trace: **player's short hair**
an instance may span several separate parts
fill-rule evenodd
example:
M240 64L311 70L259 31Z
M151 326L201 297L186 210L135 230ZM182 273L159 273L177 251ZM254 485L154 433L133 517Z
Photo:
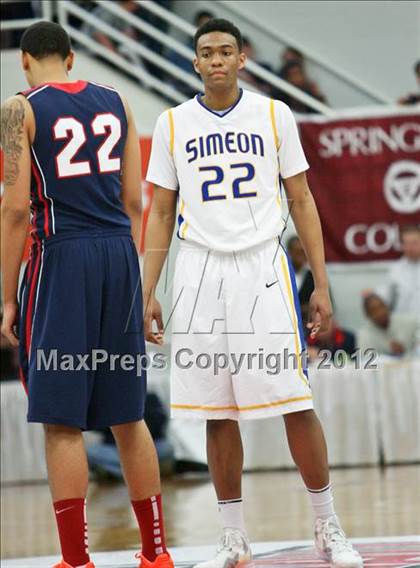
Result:
M235 37L239 51L242 51L243 42L242 35L239 29L231 22L225 19L214 18L210 20L201 26L196 32L194 36L193 43L195 52L197 52L197 46L199 38L203 35L213 32L218 32L227 33Z
M295 242L300 242L300 240L298 236L296 235L294 235L288 238L286 245L286 249L290 251Z
M55 23L47 21L42 21L34 24L27 28L22 37L20 43L21 50L28 53L33 57L38 60L55 55L60 57L64 61L71 51L71 41L69 36L63 27Z
M414 70L417 75L420 75L420 60L419 60L415 63L414 68Z

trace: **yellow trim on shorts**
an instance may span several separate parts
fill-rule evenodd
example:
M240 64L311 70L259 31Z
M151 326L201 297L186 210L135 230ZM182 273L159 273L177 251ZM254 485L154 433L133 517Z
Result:
M169 125L170 135L170 145L169 150L170 148L170 154L173 155L174 153L174 122L172 109L169 109L168 112Z
M309 381L303 372L301 357L300 358L299 338L299 332L293 294L291 285L290 276L285 255L284 252L281 256L281 263L286 283L288 297L291 308L292 320L294 331L295 348L297 357L298 367L298 372L300 377L307 386Z
M275 117L275 103L274 99L270 99L270 113L271 121L274 137L276 149L278 152L280 145L279 138Z
M308 396L296 397L284 400L277 401L270 403L261 404L257 405L241 406L241 407L233 405L231 406L214 406L196 405L176 404L172 404L169 406L173 409L198 410L213 411L233 410L236 411L246 411L255 410L279 406L284 405L290 403L298 402L306 400L312 400L313 396L309 395Z
M188 222L184 217L184 220L182 228L180 232L180 234L181 238L185 238L185 234L187 230L188 226ZM185 207L185 203L181 197L180 199L180 210L179 212L181 216L185 216L183 215Z

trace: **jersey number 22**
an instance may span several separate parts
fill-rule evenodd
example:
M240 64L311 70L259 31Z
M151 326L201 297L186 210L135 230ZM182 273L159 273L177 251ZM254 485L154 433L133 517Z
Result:
M55 140L62 139L68 139L68 142L56 157L56 169L58 178L65 178L78 176L89 175L92 171L90 160L77 161L75 157L87 140L84 125L74 117L69 116L59 118L53 128L53 132ZM121 122L116 116L110 113L102 113L95 116L90 126L95 136L107 135L102 144L97 151L97 157L98 169L100 173L107 173L121 170L121 161L119 157L111 157L111 153L121 137Z

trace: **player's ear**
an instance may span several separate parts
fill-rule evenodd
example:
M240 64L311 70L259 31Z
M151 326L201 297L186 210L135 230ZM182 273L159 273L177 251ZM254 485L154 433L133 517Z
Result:
M74 52L72 51L71 50L65 61L66 70L68 71L68 72L72 70L74 63Z
M22 52L21 60L22 62L22 67L24 71L28 71L29 69L29 56L27 52Z
M193 61L193 65L194 69L197 74L201 74L200 73L198 66L198 58L196 57L194 57Z
M239 54L239 63L238 70L240 70L244 68L246 63L247 58L246 54L242 52L242 53Z

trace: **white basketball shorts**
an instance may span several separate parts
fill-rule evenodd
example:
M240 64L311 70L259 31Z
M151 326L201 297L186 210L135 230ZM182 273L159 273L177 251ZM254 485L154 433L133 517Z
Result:
M183 242L176 261L173 286L171 369L171 411L173 417L208 419L248 419L269 417L313 408L311 389L302 356L305 349L302 324L294 275L288 256L276 238L250 249L234 253L220 253Z

